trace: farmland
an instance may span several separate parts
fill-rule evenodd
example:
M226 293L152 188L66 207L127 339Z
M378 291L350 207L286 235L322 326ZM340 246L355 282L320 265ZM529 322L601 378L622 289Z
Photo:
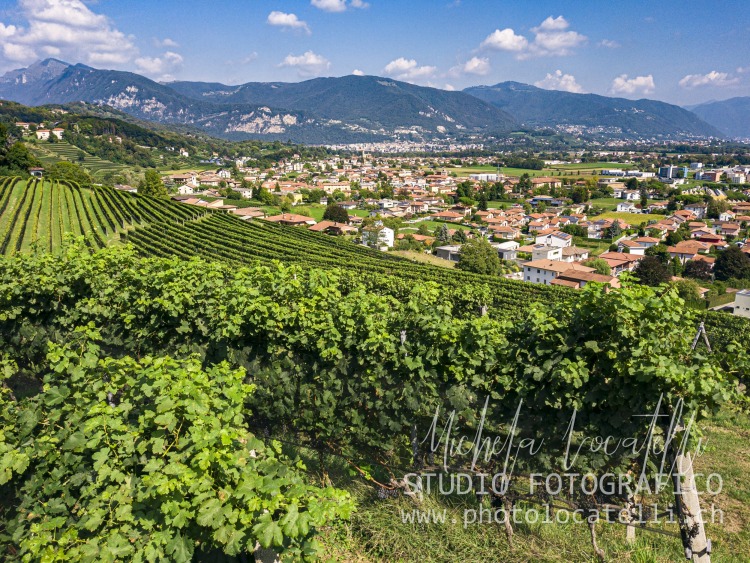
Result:
M527 173L530 177L546 176L590 176L598 173L603 169L619 169L626 170L633 169L635 165L629 164L606 162L598 162L596 163L583 163L554 165L546 166L541 170L523 169L519 168L501 167L499 171L507 176L520 176ZM475 167L461 167L449 169L449 172L455 173L460 177L467 177L472 174L490 174L497 173L498 169L493 166L479 166Z
M127 169L126 166L108 161L92 155L75 146L71 145L65 141L57 141L53 143L41 142L29 143L29 147L38 157L42 162L45 167L62 160L77 163L89 172L93 177L98 177L109 172L121 172Z
M248 439L263 463L237 458L244 480L232 480L232 472L213 471L231 502L245 494L271 508L277 496L258 494L247 483L262 479L293 501L273 513L297 539L285 542L261 534L271 517L244 515L261 521L246 544L262 541L291 551L314 527L295 529L288 514L306 514L308 501L328 508L316 516L324 555L341 560L400 560L408 553L428 561L436 549L466 560L513 557L523 547L529 560L554 560L561 549L585 559L587 529L570 525L518 529L513 551L495 527L470 528L448 525L419 531L394 519L412 501L404 497L375 499L389 473L410 465L409 428L427 432L435 408L473 411L490 395L496 420L502 420L519 397L527 401L536 431L548 428L562 407L547 402L548 396L565 397L563 408L584 404L591 429L637 423L618 414L631 408L651 408L657 390L714 403L722 381L703 355L692 356L689 347L695 319L679 308L678 298L641 286L607 294L593 286L585 292L473 274L355 245L345 239L262 221L245 222L232 215L112 190L37 180L0 180L0 224L6 258L0 260L0 338L6 358L25 366L22 383L38 376L38 393L17 409L7 409L6 444L23 447L22 420L33 424L38 443L64 443L67 455L37 453L29 470L10 471L19 495L15 504L50 525L44 545L60 546L54 527L61 517L77 527L77 515L53 502L56 494L103 512L108 518L85 520L88 532L111 538L116 509L101 504L99 488L82 486L79 473L160 475L165 459L197 467L192 447L167 448L164 443L184 445L206 427L215 427L216 436L200 440L232 448ZM748 546L743 481L724 461L741 454L744 417L727 426L726 415L708 421L719 445L699 459L707 468L725 470L734 491L717 501L726 512L731 528L708 527L718 550ZM621 527L601 524L599 539L609 552L631 553L634 560L669 561L681 553L675 525L663 525L671 540L639 533L637 545L627 547ZM709 311L703 316L716 351L710 362L722 360L733 340L750 338L748 322ZM284 454L307 462L307 474L271 455L258 435L284 442ZM457 512L475 504L459 499L428 498L423 505ZM95 415L122 434L100 434L80 439ZM28 517L10 519L16 538L37 537ZM150 540L148 535L133 533L118 547L124 554ZM305 488L319 472L337 487ZM21 494L21 488L56 482L59 489ZM67 232L84 238L86 247L65 246ZM571 371L573 353L587 363L585 372ZM638 362L629 361L642 341L649 344ZM632 386L646 361L651 377ZM601 385L601 369L618 370L606 385ZM72 548L96 552L86 537ZM207 497L187 496L196 512ZM350 494L361 508L350 520ZM15 392L33 394L26 384L14 383ZM133 497L123 495L118 506L130 506ZM41 423L57 415L62 424ZM121 438L138 434L149 442ZM213 526L213 520L201 517L202 526ZM553 368L549 379L535 375ZM229 365L249 370L230 373ZM217 496L208 507L222 506ZM136 483L136 494L148 494ZM249 376L253 386L240 385Z

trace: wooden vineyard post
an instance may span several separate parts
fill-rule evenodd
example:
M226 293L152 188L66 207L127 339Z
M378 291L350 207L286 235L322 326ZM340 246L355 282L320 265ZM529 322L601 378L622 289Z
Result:
M710 563L711 542L707 539L692 464L692 458L690 454L681 450L674 457L672 476L675 492L675 501L682 540L686 558L694 563Z

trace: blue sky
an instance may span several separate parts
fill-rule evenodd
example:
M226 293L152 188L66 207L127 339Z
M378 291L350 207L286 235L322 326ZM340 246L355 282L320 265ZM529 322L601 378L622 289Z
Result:
M236 84L251 81L297 81L317 76L339 76L354 73L387 76L423 85L449 89L514 80L546 88L636 98L646 97L681 104L750 95L750 11L745 1L601 1L357 0L237 0L221 2L159 0L0 0L0 72L51 56L96 67L132 70L158 80L200 80Z

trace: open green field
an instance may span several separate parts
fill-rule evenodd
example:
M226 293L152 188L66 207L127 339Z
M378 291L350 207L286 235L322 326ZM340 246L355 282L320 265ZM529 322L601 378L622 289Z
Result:
M430 254L426 254L422 252L410 251L393 251L392 254L412 260L416 262L420 262L448 268L455 268L455 262L442 259Z
M637 226L644 222L657 221L664 219L664 215L650 214L640 214L624 212L618 212L610 211L597 216L593 219L618 219L626 222L634 226Z
M618 204L626 202L625 200L617 198L598 198L590 200L592 206L606 210L613 211L616 209ZM654 203L659 200L649 199L648 204ZM631 203L641 203L639 201Z
M500 168L500 172L508 176L520 176L525 173L532 177L545 176L551 175L554 176L581 176L592 175L603 169L616 168L625 170L634 168L633 164L627 164L603 162L595 163L581 163L549 166L541 170L536 170L505 167ZM488 166L469 167L453 168L448 170L460 177L467 177L472 174L491 173L497 173L497 167L486 165Z
M420 225L426 225L432 233L438 227L445 224L450 230L457 229L469 231L473 229L467 225L463 225L449 222L426 220L415 223L406 223L400 230L400 232L416 232Z

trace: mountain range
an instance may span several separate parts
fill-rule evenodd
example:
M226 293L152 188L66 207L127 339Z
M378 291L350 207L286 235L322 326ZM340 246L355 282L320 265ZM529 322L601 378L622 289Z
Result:
M607 97L593 94L582 94L544 89L516 82L505 82L491 86L479 86L468 88L464 91L507 111L526 127L579 128L592 133L599 131L631 138L661 136L724 136L717 128L702 120L688 110L668 103L646 99L634 100Z
M727 100L707 102L696 106L691 106L687 108L704 120L712 124L716 127L724 134L730 137L746 139L750 138L750 97L736 97Z
M462 92L441 90L374 76L347 76L335 78L317 78L297 83L249 83L232 87L219 83L187 82L159 83L131 72L96 69L82 64L73 65L54 59L46 59L23 69L11 71L0 77L0 97L29 105L60 104L80 101L110 106L138 118L171 125L184 125L200 129L211 135L232 140L255 139L280 140L312 144L332 144L400 139L418 141L442 139L473 140L507 134L514 130L550 128L576 135L623 138L662 138L677 139L732 135L716 116L720 111L695 113L671 104L650 100L634 100L548 90L514 82L468 88Z

